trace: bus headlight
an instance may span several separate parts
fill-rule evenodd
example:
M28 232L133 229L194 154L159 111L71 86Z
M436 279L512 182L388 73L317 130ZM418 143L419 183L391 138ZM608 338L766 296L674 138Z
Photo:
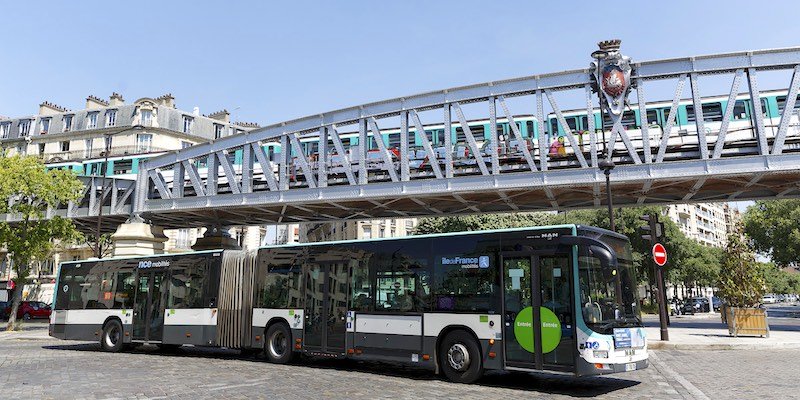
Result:
M596 358L608 358L608 351L606 350L594 350L593 352L593 356Z

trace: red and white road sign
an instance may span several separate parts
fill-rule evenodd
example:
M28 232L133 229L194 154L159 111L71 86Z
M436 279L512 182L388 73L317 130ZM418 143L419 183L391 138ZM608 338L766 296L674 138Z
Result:
M665 248L661 243L657 243L653 246L652 251L653 259L658 266L664 266L667 261L667 253Z

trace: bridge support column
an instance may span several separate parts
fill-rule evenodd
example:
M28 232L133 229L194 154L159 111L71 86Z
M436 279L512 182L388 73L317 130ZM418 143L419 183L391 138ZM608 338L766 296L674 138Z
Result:
M225 227L215 225L207 227L205 232L202 237L198 238L192 248L193 250L197 251L208 250L223 249L242 250L237 241L237 240L233 238Z
M140 217L134 216L120 226L117 230L111 237L114 247L113 256L144 256L164 253L165 245L168 239L160 226L145 223Z

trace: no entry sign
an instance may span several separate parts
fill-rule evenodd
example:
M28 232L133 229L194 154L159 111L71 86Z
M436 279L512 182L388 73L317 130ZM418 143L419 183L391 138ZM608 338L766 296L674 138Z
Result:
M658 266L664 266L667 261L667 253L665 248L661 243L657 243L653 246L652 251L653 259Z

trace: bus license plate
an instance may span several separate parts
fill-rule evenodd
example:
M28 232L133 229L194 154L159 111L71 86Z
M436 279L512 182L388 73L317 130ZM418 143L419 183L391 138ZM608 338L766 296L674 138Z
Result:
M625 372L632 371L636 370L636 363L629 363L625 364Z

